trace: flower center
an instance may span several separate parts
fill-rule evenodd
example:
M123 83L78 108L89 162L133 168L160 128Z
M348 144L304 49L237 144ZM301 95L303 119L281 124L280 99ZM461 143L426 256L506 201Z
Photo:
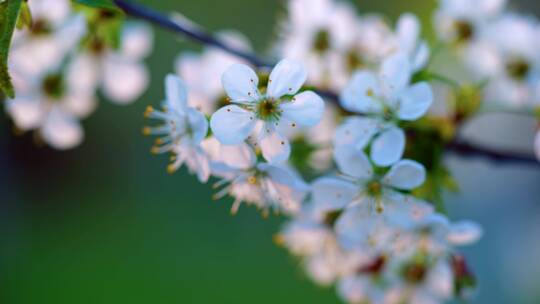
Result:
M454 23L454 27L457 35L457 42L460 43L467 42L471 40L473 38L474 34L474 28L470 22L461 20L462 21L457 21Z
M350 50L346 55L346 60L347 68L351 73L365 66L364 61L360 54L354 50Z
M381 195L382 191L382 186L380 182L378 181L372 181L368 183L367 187L367 191L369 195L373 197L377 197Z
M45 20L43 19L36 19L32 24L30 28L30 33L35 36L43 36L51 33L52 31L50 24Z
M367 264L362 266L358 271L362 274L367 274L375 276L381 273L384 268L386 264L387 260L386 256L382 255L379 256L379 257Z
M330 48L330 35L328 31L326 30L319 30L316 34L314 38L313 45L313 49L320 53L322 53L326 51Z
M45 77L42 83L42 90L46 96L52 99L59 99L64 96L65 90L65 85L64 80L61 74L50 74Z
M415 261L405 265L402 271L402 274L405 280L410 283L417 284L422 282L425 278L427 273L427 269L425 264L420 262Z
M530 66L526 60L522 59L516 59L518 60L513 60L508 63L506 67L507 71L510 76L516 80L520 81L525 79L529 73L530 69Z
M343 210L337 210L333 211L330 211L324 214L324 222L327 226L332 227L334 227L335 224L343 212Z
M257 104L256 109L256 114L258 118L264 121L274 121L279 119L281 113L279 107L278 101L277 101L273 99L264 99Z

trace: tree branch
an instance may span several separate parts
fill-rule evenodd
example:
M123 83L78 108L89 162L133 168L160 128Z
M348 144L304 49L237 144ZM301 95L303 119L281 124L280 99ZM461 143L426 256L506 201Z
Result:
M150 8L124 0L114 0L115 4L124 11L127 15L147 21L157 26L173 32L181 34L199 43L217 48L243 59L258 68L270 68L274 66L274 63L262 59L256 55L248 51L244 51L231 46L217 38L215 36L201 28L187 23L183 24L168 17ZM498 164L513 163L532 165L538 166L540 163L534 156L506 151L497 151L483 147L478 146L464 141L455 140L447 145L447 151L454 154L467 158L472 158L481 157ZM339 101L338 94L334 92L326 90L315 90L322 96L339 106Z

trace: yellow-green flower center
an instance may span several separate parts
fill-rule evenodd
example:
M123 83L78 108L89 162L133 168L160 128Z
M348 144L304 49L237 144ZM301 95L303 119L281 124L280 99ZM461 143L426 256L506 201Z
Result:
M316 34L314 38L313 45L313 49L320 53L322 53L326 51L330 48L330 35L328 31L324 30L319 30Z
M42 85L42 90L44 94L48 97L52 99L59 99L64 96L65 90L65 85L63 77L61 74L51 74L46 76L43 80Z
M278 120L281 114L281 112L279 108L279 103L277 100L271 99L262 99L256 106L255 112L258 118L264 121L273 121Z
M517 80L524 80L527 76L528 75L530 70L530 66L526 60L522 59L518 59L509 62L506 67L508 74L513 78Z

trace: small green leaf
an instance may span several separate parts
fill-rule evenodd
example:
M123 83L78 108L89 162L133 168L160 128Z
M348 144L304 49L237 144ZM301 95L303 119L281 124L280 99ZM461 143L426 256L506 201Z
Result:
M32 27L32 17L30 9L28 3L24 0L21 5L19 16L17 22L17 29L22 29L25 27L29 29Z
M8 56L13 32L17 22L21 6L22 0L7 0L0 3L0 88L6 96L13 98L15 94L14 90L8 70Z
M112 0L74 0L74 2L84 5L96 8L111 10L118 10L118 8L114 3Z

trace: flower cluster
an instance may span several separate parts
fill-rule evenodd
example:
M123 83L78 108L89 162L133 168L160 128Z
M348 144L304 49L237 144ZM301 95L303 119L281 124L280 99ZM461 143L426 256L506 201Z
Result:
M80 144L85 136L80 120L90 115L97 106L96 89L101 88L103 93L109 100L121 104L129 103L135 100L145 91L149 81L149 73L141 60L150 54L152 47L152 33L146 25L135 23L123 23L118 12L103 10L92 10L74 5L68 0L42 0L27 2L33 20L29 26L15 32L9 58L9 66L17 96L6 101L6 111L12 119L17 130L22 132L35 130L38 137L52 147L61 150L73 148Z
M470 221L452 222L429 200L444 187L437 181L451 179L439 159L438 146L445 143L439 123L426 115L436 99L427 68L431 50L420 35L420 23L413 14L402 14L394 30L379 16L358 16L352 7L339 1L323 0L289 0L289 15L280 27L279 39L273 49L278 57L284 58L271 69L251 67L250 63L209 46L201 54L181 53L175 63L177 75L166 76L166 98L160 109L148 108L145 116L159 123L143 129L144 134L158 136L152 152L173 154L168 172L177 171L183 164L203 182L215 178L216 200L228 196L233 198L231 213L237 213L242 203L255 206L266 215L271 211L289 216L289 220L275 239L301 260L309 277L321 285L335 285L340 298L350 303L439 303L463 293L475 280L455 247L473 243L483 234L480 226ZM252 48L246 38L236 32L226 31L218 35L220 40L238 50L248 51ZM323 101L325 89L337 90L339 103L331 103ZM449 22L444 1L438 13L440 22ZM447 32L444 39L465 43L463 38ZM479 26L487 13L483 12L470 20Z
M507 0L485 0L475 1L441 0L439 8L435 15L435 25L440 39L454 50L473 76L473 80L484 85L481 92L489 103L514 109L533 111L540 107L540 54L538 50L540 46L540 22L535 17L505 10ZM540 153L536 145L535 150Z
M201 53L181 52L174 63L175 74L165 76L165 98L158 107L149 106L144 114L152 123L143 129L143 134L156 136L153 154L172 154L167 171L172 174L184 166L203 183L214 180L215 199L232 197L231 213L236 213L242 204L254 206L267 216L271 211L289 218L275 240L300 260L308 276L320 285L335 286L340 297L347 303L442 303L474 287L474 277L456 247L476 242L482 236L482 227L471 221L452 221L445 216L442 192L458 188L444 161L444 149L456 145L459 126L488 102L534 111L540 108L540 23L531 17L505 11L505 0L440 0L433 20L440 48L431 47L421 34L421 24L416 16L404 12L393 25L378 15L359 15L350 3L337 0L288 0L286 17L281 20L271 53L281 60L271 69L251 55L251 42L236 31L222 31L214 38L192 24L183 29L185 20L166 19L168 26L176 25L208 45ZM6 101L7 112L21 131L35 130L45 142L56 149L70 149L82 142L83 130L79 121L95 111L97 90L116 104L129 104L146 90L150 75L142 62L152 50L152 32L144 25L124 22L118 11L83 7L64 0L41 0L28 3L33 20L29 26L16 32L8 62L18 96ZM468 74L456 81L435 70L435 55L444 48L451 50ZM433 109L441 105L455 108L442 116ZM533 144L540 160L540 131ZM444 92L433 84L437 83L452 92ZM151 20L159 15L140 13Z

